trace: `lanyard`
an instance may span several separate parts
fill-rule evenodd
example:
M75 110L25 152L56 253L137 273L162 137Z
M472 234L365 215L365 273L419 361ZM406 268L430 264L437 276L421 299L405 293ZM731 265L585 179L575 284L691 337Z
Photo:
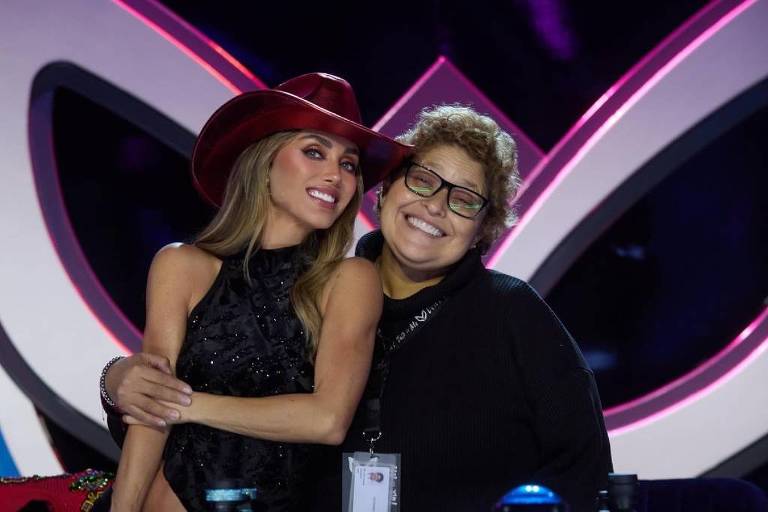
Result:
M382 437L381 422L381 408L386 382L389 374L391 357L398 350L438 311L445 301L445 298L441 298L423 309L410 320L405 328L394 337L385 336L380 327L377 331L377 348L378 356L372 369L362 409L362 437L369 445L369 452L373 456L374 444Z

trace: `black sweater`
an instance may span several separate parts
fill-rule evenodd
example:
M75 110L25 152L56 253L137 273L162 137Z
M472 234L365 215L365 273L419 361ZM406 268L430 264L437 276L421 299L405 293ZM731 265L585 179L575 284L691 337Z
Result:
M597 491L606 486L608 472L612 469L610 449L594 378L574 340L540 296L522 280L485 269L478 254L472 251L438 284L401 301L385 298L382 329L397 333L410 319L441 297L446 299L435 314L393 353L382 401L382 436L376 445L377 452L401 452L401 509L405 512L428 511L487 511L509 489L521 483L536 482L550 487L570 503L574 512L593 512ZM339 511L340 505L338 476L322 479L314 510ZM357 254L373 260L380 254L383 241L380 233L374 232L361 239ZM359 427L352 427L343 446L344 451L366 451ZM338 452L328 455L336 474L342 462Z

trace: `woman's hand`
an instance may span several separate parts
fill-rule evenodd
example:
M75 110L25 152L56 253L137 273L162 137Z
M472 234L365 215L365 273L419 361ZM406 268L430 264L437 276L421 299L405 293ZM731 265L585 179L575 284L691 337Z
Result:
M164 427L170 422L176 422L181 416L179 410L190 404L192 391L189 385L174 377L168 358L148 353L138 353L114 363L105 377L106 389L124 415L124 421L129 424L141 424L153 427Z
M194 423L195 401L201 401L205 395L201 393L193 393L189 396L191 401L188 406L180 407L177 403L173 403L162 400L155 401L160 406L172 412L169 416L165 421L166 425L170 426L187 423ZM123 415L123 421L128 425L148 425L129 415ZM151 426L153 429L158 427Z

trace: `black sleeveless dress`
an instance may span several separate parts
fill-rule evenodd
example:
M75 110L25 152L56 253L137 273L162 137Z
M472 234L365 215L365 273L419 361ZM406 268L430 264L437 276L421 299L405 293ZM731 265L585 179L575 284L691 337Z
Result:
M290 303L289 294L297 276L306 265L295 247L257 251L249 260L250 284L243 274L243 254L224 259L221 269L211 288L189 316L185 341L177 361L177 376L188 383L196 391L230 396L255 397L291 393L309 393L313 391L314 369L306 345L303 328ZM207 510L203 492L224 480L236 480L241 486L258 489L257 501L266 505L271 512L296 510L302 504L307 476L315 449L313 445L266 441L231 433L197 424L174 425L166 444L164 474L171 487L188 510Z

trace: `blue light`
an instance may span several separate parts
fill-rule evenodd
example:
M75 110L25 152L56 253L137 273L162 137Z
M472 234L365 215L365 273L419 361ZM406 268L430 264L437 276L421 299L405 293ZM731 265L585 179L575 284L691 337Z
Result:
M9 477L15 477L19 476L19 472L16 466L4 439L1 430L0 433L0 476Z
M562 504L562 500L558 495L548 488L537 484L524 484L513 489L509 492L500 500L499 505L553 505Z
M257 492L256 488L229 488L225 489L205 489L205 500L208 502L238 502L256 498Z

